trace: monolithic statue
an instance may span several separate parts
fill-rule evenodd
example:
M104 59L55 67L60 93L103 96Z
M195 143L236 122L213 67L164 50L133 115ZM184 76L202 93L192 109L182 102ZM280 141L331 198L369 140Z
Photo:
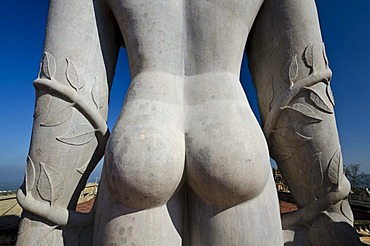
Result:
M177 0L155 1L133 0L51 0L44 49L39 76L34 82L37 94L32 138L24 184L17 195L24 212L18 238L18 245L281 245L342 245L357 245L359 241L352 226L353 216L346 198L351 187L343 173L343 167L333 108L334 101L330 87L331 74L322 41L314 0ZM132 81L120 116L110 136L106 125L109 93L114 74L118 51L122 45L127 49ZM81 214L74 211L79 194L91 172L105 152L105 160L94 214ZM266 138L270 152L288 183L300 210L283 216L281 225L277 195L270 168ZM242 55L246 51L258 96L263 132L255 119L239 81Z

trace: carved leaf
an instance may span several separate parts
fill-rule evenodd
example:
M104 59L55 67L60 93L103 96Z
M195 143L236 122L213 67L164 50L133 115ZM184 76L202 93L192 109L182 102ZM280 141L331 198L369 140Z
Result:
M78 173L79 172L80 174L84 174L85 171L88 166L89 162L85 163L82 167L76 169Z
M339 180L341 176L342 175L343 175L342 155L340 147L339 146L338 148L332 157L329 163L328 172L328 177L331 183L332 183L335 185L339 185Z
M55 238L52 233L57 226L50 226L46 224L42 225L44 226L39 226L39 221L37 220L36 219L34 223L33 221L29 220L28 227L26 228L33 228L30 230L23 230L18 232L18 234L22 234L25 233L24 237L22 238L27 238L27 241L20 243L23 245L47 245L49 246L54 245L52 246L61 245L55 243L54 238Z
M289 126L293 127L296 129L300 129L302 123L306 123L307 121L307 117L289 108L283 107L285 108L281 108L282 110L276 124L275 129L282 128Z
M53 231L50 231L48 232L44 235L42 236L41 240L39 240L37 244L40 245L55 245L54 239L54 235ZM47 229L49 229L48 227Z
M97 82L96 77L95 80L94 84L92 88L92 98L94 102L94 103L99 110L104 105L107 96L105 91L104 88L101 88L100 83Z
M307 233L307 239L311 242L322 242L316 245L337 245L341 243L345 244L339 239L338 238L342 235L336 235L334 232L336 228L334 228L335 223L334 223L326 214L322 213L309 225L309 229ZM308 245L312 245L310 242ZM327 243L322 243L324 242L329 242Z
M352 213L348 200L343 200L340 207L342 213L349 221L353 222L353 218Z
M269 112L271 109L271 103L273 102L274 98L274 93L273 80L273 76L270 81L266 83L266 85L263 93L265 93L265 99L266 105L268 106Z
M42 60L42 64L41 69L42 74L39 76L41 77L45 76L46 78L51 79L54 77L56 70L56 65L54 57L49 53L48 52L44 52Z
M25 176L26 182L26 192L28 193L33 188L35 180L35 169L34 164L30 156L27 156L26 172Z
M64 232L62 237L61 235L60 237L60 233L57 232L60 230L56 229L53 232L53 240L51 245L60 246L65 246L80 245L79 242L80 241L74 241L75 244L67 244L67 242L64 238Z
M310 191L310 194L313 194L311 184L309 172L310 172L309 166L300 164L300 165L297 166L296 173L300 178L298 180L299 184L303 187L306 189L304 190Z
M57 126L62 124L72 118L73 109L72 105L69 105L67 106L58 112L54 114L51 112L50 111L45 122L40 124L42 126L48 127Z
M273 159L280 163L282 163L292 158L297 152L296 148L284 148L284 151L282 151L281 147L280 147L276 145L270 148L270 153Z
M291 148L296 148L301 146L307 143L308 140L312 139L312 138L304 136L303 135L298 133L294 128L290 127L282 127L284 128L279 128L274 131L275 140L279 145Z
M311 177L311 186L313 190L317 190L318 189L322 186L323 182L323 169L321 161L321 153L318 153L312 165L310 177Z
M333 95L330 84L328 84L326 90L327 95L329 99L333 106L335 106L334 96Z
M293 81L297 78L298 74L298 68L297 55L294 55L291 59L291 61L289 67L289 79L293 85Z
M72 61L68 59L65 60L67 61L66 76L67 80L73 88L77 91L84 87L84 81L79 78L76 68Z
M37 99L37 100L33 117L34 119L41 115L49 106L52 99L52 96L49 94L45 94L41 96Z
M311 101L320 109L328 113L333 113L333 107L331 103L328 99L328 97L324 91L320 88L315 88L320 86L322 86L318 84L311 87L304 87L307 89L311 91L310 96Z
M314 122L320 122L323 120L307 106L301 103L296 103L290 106L288 106L282 107L283 111L285 109L289 109L294 110L294 111L299 113L307 118L308 118L307 121Z
M326 53L325 45L326 44L322 43L322 48L323 56L326 68L327 66L328 68L328 59Z
M96 80L96 78L94 78L94 84L92 88L92 98L94 103L99 110L100 102L100 97L99 92L100 88L98 87L100 87Z
M321 57L322 51L322 47L316 43L312 43L306 47L305 54L304 54L305 56L306 64L315 71L315 67L316 67Z
M312 43L308 45L305 50L305 60L307 65L312 68L314 63L313 45L313 44L314 43Z
M31 224L31 220L26 217L24 217L21 221L19 227L18 235L22 234L30 228Z
M95 136L95 129L94 129L89 125L85 124L81 124L76 126L68 131L65 135L61 137L57 137L57 140L70 145L80 146L89 143Z
M58 199L61 195L63 191L64 184L64 180L62 176L57 170L50 166L44 163L40 162L40 173L37 185L37 189L41 198L52 203Z

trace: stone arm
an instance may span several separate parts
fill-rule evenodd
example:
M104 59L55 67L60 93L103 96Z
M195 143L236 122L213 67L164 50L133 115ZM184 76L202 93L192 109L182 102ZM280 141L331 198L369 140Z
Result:
M81 190L84 188L89 175L103 155L109 132L106 124L108 105L108 93L113 77L119 46L116 37L116 27L114 19L108 7L102 1L86 0L51 0L49 10L43 54L38 77L34 82L36 90L36 102L31 143L28 156L24 183L18 192L17 198L24 211L19 231L17 245L59 245L78 244L82 227L93 224L93 214L84 214L76 213L75 209Z
M317 12L314 0L267 0L260 9L247 44L247 51L250 69L257 92L260 111L264 133L268 143L271 157L275 160L298 206L298 211L282 215L282 220L285 242L291 245L355 245L359 242L356 232L353 228L353 215L346 199L350 191L350 185L343 172L342 156L337 131L334 113L334 101L330 84L331 75L320 30Z

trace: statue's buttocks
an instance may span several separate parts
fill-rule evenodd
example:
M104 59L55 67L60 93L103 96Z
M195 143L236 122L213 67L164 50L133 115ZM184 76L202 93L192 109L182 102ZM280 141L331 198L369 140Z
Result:
M111 137L106 153L107 157L106 172L109 185L125 206L133 208L147 208L164 204L168 201L178 187L183 177L193 190L211 204L230 207L250 199L259 194L265 185L269 172L268 151L261 131L249 106L239 82L240 64L249 30L262 1L166 1L162 2L120 1L111 0L111 4L117 18L128 52L133 80L129 89L125 105ZM245 15L245 9L250 9L249 15ZM125 191L120 191L118 187L126 187Z
M125 206L133 208L148 208L166 203L179 186L182 179L199 195L211 204L229 207L253 198L259 194L265 185L269 172L268 151L261 131L247 102L237 77L224 73L205 74L187 77L148 72L141 73L132 81L124 108L109 141L106 153L106 170L109 186Z

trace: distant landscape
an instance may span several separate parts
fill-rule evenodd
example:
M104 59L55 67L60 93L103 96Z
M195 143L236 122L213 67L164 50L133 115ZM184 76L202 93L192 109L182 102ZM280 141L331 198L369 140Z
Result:
M22 184L8 183L0 183L0 196L1 194L1 193L5 192L14 191L18 189L21 185Z
M3 191L16 190L22 185L23 181L24 174L25 172L26 162L24 162L24 166L18 165L4 165L0 164L0 192ZM102 167L102 162L99 162L99 163L91 174L89 178L88 182L95 182L99 180L100 180L101 173Z

